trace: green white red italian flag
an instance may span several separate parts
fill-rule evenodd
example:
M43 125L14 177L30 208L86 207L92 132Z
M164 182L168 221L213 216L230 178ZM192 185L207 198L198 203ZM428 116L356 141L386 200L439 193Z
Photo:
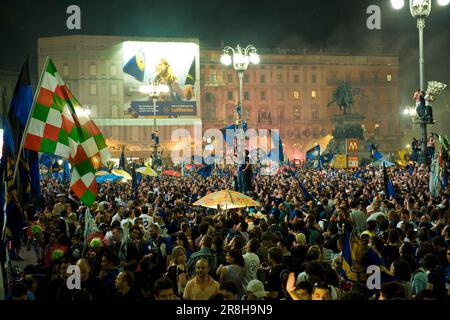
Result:
M110 154L106 145L103 135L78 102L60 76L52 61L48 57L32 108L32 112L28 122L24 144L24 148L40 152L52 154L68 159L72 167L71 182L71 188L83 203L89 206L97 199L97 184L95 178L95 171L110 159Z

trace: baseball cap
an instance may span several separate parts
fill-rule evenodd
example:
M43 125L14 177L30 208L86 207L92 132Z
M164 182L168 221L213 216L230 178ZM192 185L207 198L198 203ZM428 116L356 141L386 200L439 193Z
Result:
M264 284L259 280L252 280L248 283L247 287L247 291L250 292L258 298L262 298L267 296L268 292L264 290Z

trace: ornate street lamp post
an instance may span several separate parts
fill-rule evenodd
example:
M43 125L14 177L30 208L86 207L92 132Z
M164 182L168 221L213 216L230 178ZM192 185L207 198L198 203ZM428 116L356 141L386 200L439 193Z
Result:
M420 86L421 91L425 91L424 58L424 39L425 19L431 14L432 4L431 0L409 0L410 12L413 18L417 19L417 27L419 31L419 64ZM430 122L426 119L419 117L417 122L420 127L421 150L418 158L419 163L427 164L429 161L427 154L427 124ZM404 0L391 0L391 3L394 9L401 9L404 4ZM446 0L438 0L438 4L442 6L448 5L450 1Z
M152 163L155 169L156 167L156 161L158 158L159 139L159 135L156 118L157 102L159 98L162 93L168 93L169 89L167 85L161 84L158 82L153 82L152 84L139 87L139 91L140 93L149 95L150 98L152 98L153 106L153 111L154 115L153 120L153 131L152 135L153 145L152 143L153 151L153 156Z
M223 49L223 53L220 60L222 64L228 66L232 64L235 70L237 71L239 80L239 104L241 111L240 123L240 127L243 128L245 121L244 117L243 102L243 91L242 93L244 73L247 70L250 63L257 64L260 62L260 58L255 47L252 45L248 45L247 47L243 48L238 45L235 49L229 46L227 46Z

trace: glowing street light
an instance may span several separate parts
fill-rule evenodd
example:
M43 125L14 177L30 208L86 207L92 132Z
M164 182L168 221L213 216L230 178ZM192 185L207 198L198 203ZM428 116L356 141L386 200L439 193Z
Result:
M258 64L260 61L260 57L257 52L256 48L252 45L248 45L247 47L243 48L238 45L235 49L227 45L223 50L223 54L221 55L220 62L224 65L228 66L233 64L234 69L238 72L239 84L239 102L242 116L241 117L241 127L243 126L244 122L243 100L242 85L245 70L247 70L250 63L254 64Z
M391 0L391 4L394 9L398 10L403 8L405 4L404 0Z

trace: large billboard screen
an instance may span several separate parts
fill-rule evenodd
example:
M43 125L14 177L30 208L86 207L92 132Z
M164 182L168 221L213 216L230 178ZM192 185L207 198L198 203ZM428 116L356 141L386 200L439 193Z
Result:
M199 45L191 42L152 42L128 41L123 43L123 64L124 90L124 103L132 117L167 117L171 118L182 117L199 117L200 113L198 109L200 89L199 72ZM151 92L155 89L154 85L160 85L155 108Z

